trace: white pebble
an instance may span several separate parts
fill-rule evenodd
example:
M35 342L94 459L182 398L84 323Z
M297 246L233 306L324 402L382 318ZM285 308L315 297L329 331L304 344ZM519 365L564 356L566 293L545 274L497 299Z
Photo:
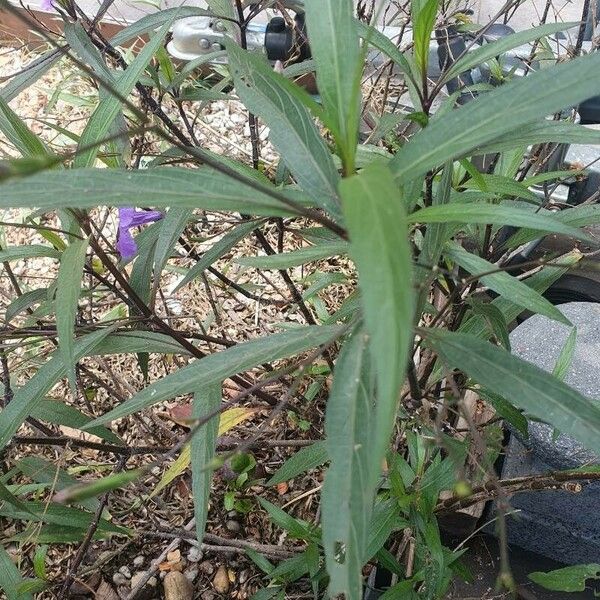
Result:
M114 584L118 586L124 585L128 582L125 576L119 572L118 572L113 575L112 579Z
M122 566L121 568L120 566L119 572L128 579L132 578L131 577L131 573L130 569L126 566Z
M199 547L193 546L189 549L187 556L189 562L196 563L200 561L202 559L203 555L203 554Z
M139 567L143 565L145 561L145 557L141 555L137 556L136 556L133 561L133 565L136 567Z

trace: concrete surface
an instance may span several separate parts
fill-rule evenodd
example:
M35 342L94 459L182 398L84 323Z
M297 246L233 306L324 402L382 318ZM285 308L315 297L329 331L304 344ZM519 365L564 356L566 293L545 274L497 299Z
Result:
M570 564L599 562L600 556L600 482L583 486L582 492L550 491L519 494L512 497L511 506L521 512L509 521L509 542L556 560ZM556 437L552 428L546 424L531 422L529 429L529 438L525 440L512 434L502 471L502 478L509 478L600 463L599 457L568 436L562 434ZM571 365L565 381L589 398L600 398L600 305L595 303L569 303L559 307L577 329L577 341ZM570 332L571 328L536 314L512 331L511 340L513 353L551 372Z

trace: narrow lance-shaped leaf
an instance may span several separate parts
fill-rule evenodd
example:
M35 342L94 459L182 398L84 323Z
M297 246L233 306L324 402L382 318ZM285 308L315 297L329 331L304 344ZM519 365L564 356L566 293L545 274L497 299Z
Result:
M585 232L570 224L566 224L561 216L563 212L547 214L542 214L514 207L508 204L489 204L481 201L480 203L454 203L427 207L416 211L408 216L408 223L446 223L487 224L508 225L518 227L528 227L536 230L563 234L578 239L593 241ZM571 213L571 210L564 211L564 214ZM600 209L597 213L600 217Z
M221 352L207 356L192 363L165 377L144 389L113 410L92 422L90 426L106 423L133 413L161 401L198 390L203 386L212 384L249 369L264 362L280 359L333 340L343 332L345 328L338 326L330 326L324 327L310 326L296 329L237 345Z
M576 345L577 333L577 329L573 327L558 357L552 373L559 380L564 381L570 369Z
M212 16L211 12L199 7L191 6L178 6L171 8L163 8L158 12L143 16L119 31L109 40L114 47L123 44L128 41L155 31L166 23L171 21L175 18L184 18L194 16ZM229 0L217 0L226 2Z
M551 68L541 70L522 78L518 78L488 93L483 94L473 101L444 115L443 119L432 119L427 127L413 136L410 143L405 145L389 164L396 178L403 181L416 178L451 159L464 156L478 147L545 116L583 101L600 93L600 81L588 75L600 68L600 55L592 53ZM552 88L552 95L546 92Z
M88 243L87 239L73 241L65 250L62 256L57 280L56 297L56 317L59 346L71 385L73 391L75 392L77 385L75 375L74 339L75 324L77 317L77 310Z
M58 258L61 254L50 246L35 244L30 245L16 246L5 248L0 251L0 262L9 262L15 260L20 260L37 257L45 257Z
M78 147L80 150L74 160L74 167L93 167L98 151L98 146L90 147L95 143L104 138L121 109L121 100L116 96L111 94L103 98L89 120L80 138ZM155 53L162 43L164 37L168 31L174 17L172 17L151 39L117 80L114 89L122 96L129 95Z
M600 562L593 564L588 564L574 565L548 572L533 572L528 575L529 579L535 583L549 590L569 592L575 592L579 591L583 592L586 588L586 583L588 579L596 580L600 580Z
M426 78L429 60L429 56L430 42L437 14L439 0L427 0L423 2L412 1L411 5L413 20L413 39L414 48L413 50L416 64L422 76Z
M33 60L21 71L13 76L0 90L0 97L7 102L13 100L18 94L32 85L46 72L63 56L59 49L53 49Z
M334 124L336 140L343 161L347 167L352 165L358 137L360 86L360 76L362 69L362 58L357 27L354 18L354 2L350 0L305 0L306 19L312 54L317 66L317 80L320 94L328 116L328 120Z
M216 443L219 432L219 419L213 417L199 429L192 438L191 444L192 494L194 498L194 512L197 541L201 543L204 536L208 511L213 473L210 465L215 456ZM192 413L193 419L200 419L215 412L221 404L221 395L222 385L220 381L203 388L202 392L197 392L194 397Z
M457 76L489 60L498 57L512 49L543 37L551 35L578 25L576 22L560 22L556 23L550 23L515 33L483 45L469 52L459 60L453 63L447 71L441 76L440 83L444 83Z
M592 128L563 121L545 120L538 123L523 126L516 131L512 131L488 143L484 143L476 148L473 153L477 155L498 153L535 144L552 142L572 144L589 144L596 145L600 144L600 132Z
M139 171L124 171L112 169L75 169L61 172L51 171L20 179L12 179L1 185L0 208L17 207L28 208L32 206L54 210L58 207L91 208L99 205L130 206L182 207L209 210L238 212L271 216L291 216L297 213L275 199L206 167L197 169L165 168ZM306 199L286 190L284 194L294 201L299 200L304 204L310 204Z
M373 468L379 471L395 420L396 404L409 360L409 350L413 341L414 295L412 276L412 255L410 247L403 200L388 169L381 164L373 164L362 171L359 175L343 181L341 187L345 217L350 237L350 253L357 266L362 307L367 330L370 336L370 348L377 379L377 411L376 424L377 436L372 449Z
M325 426L327 449L331 463L325 478L321 500L322 508L323 532L322 536L327 570L330 577L329 593L332 598L342 593L347 600L359 600L362 596L362 568L367 549L369 525L375 491L371 457L373 436L380 433L372 429L374 413L371 380L369 373L368 335L360 330L353 333L344 345L337 360L332 390L328 401Z
M247 257L238 258L235 262L244 265L261 269L285 269L306 264L306 263L331 257L340 255L347 254L348 250L348 245L344 242L337 243L329 243L303 248L295 251L267 256Z
M0 589L4 591L8 600L32 600L31 594L27 593L21 593L17 592L17 588L23 581L20 572L3 546L0 546Z
M178 284L174 291L176 291L189 283L199 276L210 266L230 250L240 241L256 228L256 222L252 221L240 224L223 236L223 238L215 243L211 248L204 253L197 263L193 265L182 280Z
M480 277L481 282L497 293L507 298L526 309L536 313L544 315L554 320L568 324L570 323L559 310L540 294L515 277L504 271L492 272L497 270L496 266L482 258L466 251L456 243L449 243L446 247L445 255L476 277L480 274L489 273Z
M170 209L160 223L159 232L154 251L154 290L152 296L153 298L158 290L161 274L170 257L174 247L193 214L193 209L188 209L175 207Z
M115 86L115 76L120 73L108 68L101 53L93 44L89 36L79 21L74 23L66 23L64 27L65 38L74 52L76 52L82 61L93 69L96 74L106 83ZM124 167L124 157L130 153L130 148L127 125L121 108L120 107L114 119L107 129L107 136L121 136L108 142L106 154L102 161L113 168ZM100 86L98 93L100 103L112 95L104 86Z
M22 386L15 391L13 401L0 412L0 448L4 447L29 415L44 397L60 379L66 375L66 368L62 358L62 353L54 353L51 359L38 369L35 375ZM97 344L112 331L112 327L94 332L75 341L73 352L73 361L75 362L90 353Z
M317 467L328 461L328 454L325 441L318 441L311 445L298 451L288 459L273 475L267 482L267 485L273 486L283 482L288 481L301 474L309 470Z
M233 42L229 42L227 46L230 68L238 94L249 110L259 116L270 128L270 139L278 149L290 171L304 190L323 208L339 220L340 214L339 200L336 189L339 177L330 152L305 105L300 100L304 94L310 102L310 97L291 82L276 72L260 57L243 50Z
M33 133L15 112L11 109L6 101L0 95L0 130L19 151L23 157L37 157L50 155L40 138Z
M564 433L570 435L579 441L590 450L600 453L600 406L598 402L585 397L552 375L496 346L473 336L460 333L429 329L425 332L427 343L434 350L448 366L459 369L488 390L510 399L513 404Z

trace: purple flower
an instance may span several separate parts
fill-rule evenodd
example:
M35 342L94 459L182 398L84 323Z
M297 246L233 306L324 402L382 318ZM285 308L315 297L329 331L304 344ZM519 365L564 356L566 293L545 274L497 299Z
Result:
M137 244L131 232L132 228L157 221L163 217L162 213L158 211L138 211L133 207L123 207L119 209L119 219L117 245L117 249L123 259L128 260L134 257L137 252Z
M54 10L53 1L54 0L41 0L40 6L43 11L49 12L53 10Z

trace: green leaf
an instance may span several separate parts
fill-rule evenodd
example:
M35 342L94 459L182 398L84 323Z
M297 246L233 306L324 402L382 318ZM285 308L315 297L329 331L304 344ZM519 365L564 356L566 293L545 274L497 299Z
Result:
M18 520L41 522L68 527L72 527L85 530L90 524L94 518L93 512L86 512L80 509L53 503L31 501L24 503L27 510L23 511L11 506L5 505L0 508L0 515L7 518ZM111 523L105 519L100 519L98 526L99 530L124 535L128 533L127 529L118 526ZM65 491L61 491L56 493L61 495Z
M250 548L246 548L245 551L247 555L258 568L262 570L266 575L273 571L274 567L272 563L266 558L261 554L254 550Z
M397 188L388 169L381 164L374 164L362 170L359 175L343 181L341 185L345 218L350 236L350 253L358 269L361 302L367 331L370 337L370 350L376 372L377 384L376 430L377 436L372 447L372 468L379 472L394 424L399 390L403 382L409 358L409 352L413 339L414 294L412 280L412 254L409 243L404 206Z
M334 326L321 327L309 326L295 329L237 345L221 352L210 355L195 361L142 390L124 403L90 423L94 426L106 423L141 410L146 407L173 397L194 392L204 386L219 382L237 373L245 371L261 363L286 357L327 342L337 337L344 331L344 327Z
M372 459L374 436L385 436L386 446L389 427L381 433L374 428L374 412L372 404L372 389L369 369L368 336L358 329L345 343L336 362L333 385L327 407L325 426L327 449L331 463L326 474L321 497L323 529L322 535L327 571L330 577L329 593L332 598L343 594L347 600L359 600L362 596L362 568L367 552L369 526L376 485L381 465Z
M238 16L234 7L234 3L229 0L206 0L206 2L213 14L219 17L225 17L230 20L223 23L231 30L232 25L230 21L232 20L237 22Z
M74 166L79 168L93 166L98 152L98 146L90 147L105 137L108 131L121 109L121 100L116 96L111 94L102 98L98 106L89 119L79 141L78 152L74 161ZM173 16L162 27L159 32L150 39L136 57L122 73L115 83L114 88L121 96L128 96L142 75L148 64L161 44L171 25L174 18Z
M418 2L414 1L411 3L413 26L413 51L416 64L422 76L426 77L429 60L429 54L431 41L431 37L436 20L438 8L439 0L427 0L424 2Z
M16 534L9 538L9 541L14 541L26 543L33 539L36 543L45 544L68 544L80 542L84 539L87 533L87 529L81 529L60 525L44 525L40 527L39 524L35 524ZM93 536L93 540L110 538L113 534L98 529Z
M586 589L586 579L592 579L596 580L600 579L600 564L589 564L575 565L548 572L533 572L528 575L529 579L535 583L549 590L556 591L572 592L583 591Z
M76 479L55 465L39 457L29 456L18 461L17 466L22 473L32 480L46 485L54 490L61 490L79 483ZM99 503L97 499L93 498L80 503L81 506L91 511L97 510Z
M261 58L241 49L235 42L231 41L227 46L230 70L233 77L238 95L247 107L264 121L270 127L270 139L280 152L288 168L305 192L311 196L317 204L326 210L338 220L341 214L337 192L337 184L339 177L330 152L320 134L305 104L311 101L308 95L284 77L276 72ZM304 105L298 96L307 98Z
M130 285L139 298L146 304L150 304L152 278L156 245L162 224L161 222L157 222L144 229L136 238L136 241L138 249L130 276ZM129 306L129 312L131 316L139 316L139 312L135 306Z
M138 330L134 331L117 332L107 335L105 339L101 340L94 348L89 351L89 356L100 356L114 354L131 354L145 351L149 353L170 354L177 354L190 355L189 351L183 347L171 337L167 335L149 331Z
M317 67L317 80L319 91L329 122L333 124L335 137L341 157L348 173L353 172L353 162L358 138L360 87L360 76L362 72L363 62L352 2L341 0L305 0L306 20L312 55Z
M209 16L213 14L205 9L193 6L179 6L172 8L163 8L158 12L143 16L119 31L110 39L111 45L118 46L123 44L133 39L150 33L155 31L160 27L176 18L183 18L195 16Z
M80 503L91 498L95 498L100 495L105 493L122 487L133 481L137 480L143 473L143 469L131 469L131 470L115 473L103 478L101 478L89 483L80 483L57 492L54 498L55 502L68 504L73 503Z
M342 255L348 253L348 244L344 242L317 245L304 248L295 251L284 253L265 256L249 257L236 258L235 262L242 265L263 269L286 269L303 265L307 263L332 257Z
M575 227L563 223L559 216L564 213L554 213L542 214L504 204L471 203L467 204L459 203L447 204L427 207L416 211L408 216L408 223L445 223L452 222L474 224L489 224L508 225L518 227L527 227L541 231L560 233L579 239L585 239L589 241L589 236ZM570 209L567 213L575 209Z
M8 324L13 318L33 305L48 299L48 288L40 288L26 292L19 296L10 303L6 309L5 319Z
M600 407L596 401L591 400L536 366L521 359L481 339L460 333L428 329L426 333L427 344L434 349L443 361L450 367L458 368L488 390L510 399L511 403L537 418L551 425L563 433L570 435L592 451L600 452Z
M44 397L60 379L66 375L67 370L60 355L58 350L52 354L51 359L42 365L33 376L22 386L15 391L13 401L0 412L0 448L4 447L22 424ZM106 336L111 332L111 327L91 333L76 340L73 349L73 361L75 362L90 353L93 348Z
M21 593L17 592L17 588L23 581L20 572L3 546L0 546L0 587L6 595L7 600L33 600L29 593Z
M492 405L494 409L503 419L514 427L527 439L529 435L528 428L528 422L525 416L508 401L500 395L492 393L486 390L481 390L478 392L481 397Z
M219 427L219 418L212 418L193 435L191 443L192 493L194 500L194 507L195 523L197 540L200 544L204 536L208 512L213 472L210 465L214 458ZM214 413L221 406L221 381L204 387L201 392L197 392L194 397L192 412L192 419L200 419Z
M540 294L515 277L504 271L492 273L498 268L479 256L468 252L456 243L452 242L446 245L445 255L471 274L476 277L482 273L491 273L478 278L482 283L500 295L507 298L526 309L536 313L541 314L559 322L569 325L570 323L564 316L561 311Z
M288 481L305 472L315 468L327 462L328 455L325 441L320 441L300 450L288 459L285 462L273 475L267 482L267 485L272 486Z
M575 349L577 334L577 329L573 327L560 353L553 370L553 375L559 380L563 381L567 375L571 365Z
M155 277L159 277L163 269L171 255L173 249L185 227L193 214L193 209L171 208L160 222L160 228L154 254L154 267Z
M16 508L22 511L26 512L29 510L25 504L9 490L7 488L3 483L0 483L0 499L3 503L7 502Z
M473 49L464 56L452 64L439 80L438 84L441 85L455 77L480 65L491 59L502 55L511 50L520 46L536 40L579 25L575 22L560 23L550 23L515 33Z
M466 189L478 189L484 192L488 192L502 197L503 196L513 197L519 199L524 199L539 205L540 199L536 194L529 190L526 184L517 181L510 177L495 174L477 173L477 178L473 178L460 186Z
M578 251L573 251L546 265L538 272L525 280L526 285L541 293L545 292L550 286L558 280L577 264L581 257ZM491 304L499 310L507 323L511 323L523 312L521 307L507 298L501 297L497 297ZM489 337L489 329L484 318L478 315L469 319L462 324L459 331L465 333L479 337Z
M257 497L261 506L269 515L274 524L287 532L291 537L299 539L307 540L311 538L311 530L309 525L303 521L294 518L278 507L262 497Z
M112 88L116 87L115 77L120 72L109 69L101 53L94 44L80 22L66 23L64 27L65 38L71 47L78 55L83 62L92 68L105 84L110 84ZM115 168L124 166L124 158L130 154L130 146L128 138L128 128L121 108L119 108L114 119L109 125L106 132L108 136L120 135L122 136L107 143L106 151L102 161L110 167ZM105 86L99 86L98 96L101 103L112 96ZM79 136L76 141L80 141Z
M600 132L590 127L561 121L547 120L527 125L500 137L491 142L477 147L473 154L492 154L509 150L526 147L530 145L550 142L576 144L590 144L595 145L600 144Z
M7 102L0 96L0 130L24 157L47 156L49 153L39 137L34 134L20 118L9 106Z
M41 545L36 548L33 559L33 566L35 575L40 579L44 580L47 578L46 567L46 559L48 547L45 545Z
M406 520L399 518L399 504L396 498L392 498L387 500L383 500L375 504L369 528L367 550L364 559L365 562L371 559L384 545L393 532L409 526L409 524Z
M180 289L202 274L210 266L233 248L237 243L243 239L257 227L257 223L253 220L248 222L239 224L225 235L203 254L196 264L187 272L185 276L175 289L175 291Z
M87 424L93 419L85 415L75 408L59 400L43 399L34 409L31 413L32 416L40 420L55 424L62 425L76 429L80 429ZM113 444L122 444L124 441L108 429L104 427L96 427L88 432Z
M444 115L442 119L432 119L425 129L415 134L390 163L390 167L396 178L404 182L418 177L451 159L465 156L483 144L487 144L504 135L545 116L599 94L600 82L587 75L600 67L600 56L593 53L547 69L542 69L523 78L518 78ZM552 88L552 95L546 92Z
M10 247L0 250L0 262L7 262L32 258L42 257L59 258L61 253L49 246L34 244L31 245L27 245Z
M421 99L417 90L418 86L414 78L411 64L405 55L396 45L393 41L376 28L368 25L360 21L356 21L359 36L371 45L379 50L394 62L401 70L408 88L411 101L415 107L421 107Z
M260 589L255 593L252 596L250 600L285 600L285 595L282 587L278 586L269 587Z
M26 68L14 75L10 79L0 90L0 96L5 102L9 102L34 83L52 67L62 56L61 52L57 49L53 49L35 59L28 64Z
M73 393L76 394L77 384L75 373L74 342L78 305L88 244L88 239L73 241L65 250L62 255L57 279L56 296L55 302L56 306L56 319L59 347L64 365L65 365Z
M574 227L581 227L600 223L600 206L596 205L584 205L562 210L556 213L549 211L539 211L544 215L552 215L559 223ZM507 243L508 246L515 247L526 243L531 240L536 239L537 235L533 230L525 229L514 234Z
M271 216L294 216L294 212L276 200L245 185L231 179L207 167L202 167L193 170L178 168L161 168L132 171L109 169L75 169L61 172L51 171L20 179L12 179L1 185L0 208L20 207L26 208L35 207L54 210L58 207L89 208L101 205L122 206L136 206L181 207L220 211L238 212ZM289 194L290 200L297 200L297 195Z

